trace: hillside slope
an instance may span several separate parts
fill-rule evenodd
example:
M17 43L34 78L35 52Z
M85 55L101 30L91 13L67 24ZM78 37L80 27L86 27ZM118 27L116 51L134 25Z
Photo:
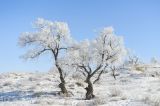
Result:
M94 85L95 89L94 90L94 94L96 95L95 99L91 100L84 100L85 95L85 91L84 88L86 85L83 81L82 79L74 77L75 78L67 77L66 76L68 90L72 93L70 97L63 97L63 95L59 95L58 81L58 77L56 73L42 73L38 72L34 73L6 73L0 74L0 106L160 106L160 78L157 76L151 74L151 69L148 71L143 72L135 71L127 71L125 70L121 71L119 76L117 76L117 80L114 79L111 75L111 73L105 73L102 77L100 81Z

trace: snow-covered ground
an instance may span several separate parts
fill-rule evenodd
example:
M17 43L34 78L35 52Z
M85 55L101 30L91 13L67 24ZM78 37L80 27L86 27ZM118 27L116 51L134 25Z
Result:
M38 72L32 73L6 73L0 74L0 106L160 106L160 78L157 73L159 69L150 68L149 70L145 70L144 72L132 70L133 71L122 70L116 80L111 76L111 73L105 73L102 77L100 81L94 85L94 94L97 96L92 100L84 100L85 96L85 92L84 87L87 85L79 78L74 76L73 78L66 76L67 88L73 95L69 97L65 97L59 95L59 90L58 86L59 82L58 75L55 73L42 73Z

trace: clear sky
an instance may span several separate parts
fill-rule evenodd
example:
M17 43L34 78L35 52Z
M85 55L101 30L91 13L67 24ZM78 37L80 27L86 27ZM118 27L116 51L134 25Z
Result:
M46 55L42 57L37 60L31 61L26 62L19 58L27 49L23 49L18 46L17 43L20 33L28 31L32 31L32 23L36 18L41 17L50 20L65 21L69 24L71 31L72 36L77 40L81 40L86 38L93 39L95 38L95 33L100 29L106 26L113 26L117 35L123 35L124 37L126 47L130 48L136 52L143 60L148 61L152 56L160 57L160 0L0 0L0 72L17 71L47 71L51 68L53 63L52 58Z

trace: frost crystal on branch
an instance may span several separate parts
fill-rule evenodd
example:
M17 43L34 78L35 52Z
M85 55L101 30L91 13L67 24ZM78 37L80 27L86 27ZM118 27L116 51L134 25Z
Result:
M59 49L66 48L68 43L69 45L72 40L70 36L70 31L67 23L63 22L54 22L42 19L43 18L38 18L34 24L34 27L38 30L35 32L28 32L22 33L20 37L19 38L19 45L23 47L30 45L36 47L33 49L28 51L25 57L29 58L33 58L39 56L39 55L47 50L51 49L54 50L58 48Z
M76 64L80 66L83 65L86 67L88 67L89 64L90 66L90 67L94 69L100 65L102 65L102 67L106 65L118 65L122 63L123 62L123 58L126 54L126 50L123 43L123 38L114 34L114 31L112 27L108 27L106 28L105 28L101 31L96 39L91 41L87 40L85 40L76 45L75 50L70 51L70 59L72 59L73 64Z

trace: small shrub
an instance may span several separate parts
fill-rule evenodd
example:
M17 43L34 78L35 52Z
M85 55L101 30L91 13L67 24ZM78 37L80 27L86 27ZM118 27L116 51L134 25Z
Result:
M149 104L150 100L150 97L149 96L145 96L142 100L145 104Z
M72 77L73 79L78 80L83 80L83 76L84 77L81 73L77 72L73 74Z
M122 92L118 87L113 87L109 89L110 93L111 98L112 97L121 96Z
M93 104L96 106L102 105L107 103L107 99L105 98L96 98L93 100Z
M75 85L73 84L71 84L67 86L71 89L75 89Z
M38 99L33 102L33 104L38 104L35 106L39 105L38 106L40 105L41 106L47 106L50 105L51 106L56 102L54 101L53 100L49 98L44 98L46 99Z
M37 92L32 95L34 97L39 97L45 94L43 93L45 92Z
M123 94L122 96L121 94L121 100L126 100L127 98L127 96Z
M28 80L31 81L36 81L38 79L31 77L30 76Z
M81 87L85 87L84 86L81 82L76 82L76 85Z
M160 97L157 93L157 95L146 95L142 100L143 102L152 106L160 106Z
M7 82L2 85L4 86L10 86L11 84L11 82Z
M143 67L136 67L134 68L138 71L144 72L145 70L145 68Z

